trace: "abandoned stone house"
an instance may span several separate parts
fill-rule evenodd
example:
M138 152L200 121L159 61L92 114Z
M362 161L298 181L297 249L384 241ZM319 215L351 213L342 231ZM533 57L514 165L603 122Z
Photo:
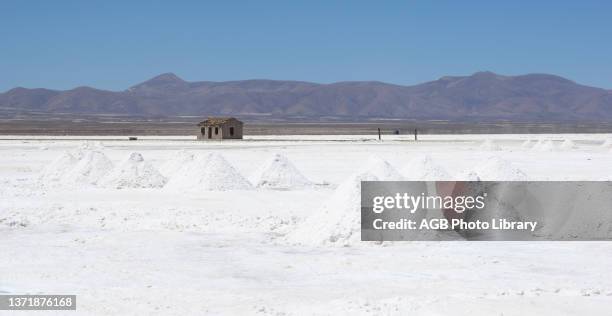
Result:
M210 117L198 124L200 131L197 138L200 140L211 140L234 139L243 139L243 123L235 118L231 117Z

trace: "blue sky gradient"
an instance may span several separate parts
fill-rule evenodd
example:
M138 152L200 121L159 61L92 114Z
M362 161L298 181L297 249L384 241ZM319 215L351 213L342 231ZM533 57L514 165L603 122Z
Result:
M553 73L584 84L612 89L612 1L302 1L50 1L4 0L0 2L0 92L19 86L68 89L83 85L112 90L121 90L164 72L173 72L188 81L220 81L258 78L323 82L374 80L407 85L433 80L445 75L465 75L484 70L510 75L529 73Z

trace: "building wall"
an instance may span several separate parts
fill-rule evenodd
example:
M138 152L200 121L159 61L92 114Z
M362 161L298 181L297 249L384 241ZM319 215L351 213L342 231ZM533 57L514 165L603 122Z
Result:
M231 122L217 127L213 126L208 126L200 127L199 133L197 139L202 140L210 140L233 139L243 139L243 124L238 122ZM233 126L234 130L233 135L230 135L230 130ZM215 133L215 128L217 128L217 133ZM209 131L211 132L210 137L209 136Z
M223 126L223 139L242 139L243 137L243 123L234 122L230 123ZM233 127L234 131L233 135L230 135L230 128Z

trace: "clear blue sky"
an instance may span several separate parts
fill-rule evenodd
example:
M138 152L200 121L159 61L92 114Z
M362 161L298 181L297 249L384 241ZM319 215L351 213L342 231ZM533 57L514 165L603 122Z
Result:
M557 74L584 84L612 89L612 1L408 1L162 1L49 1L1 0L0 5L0 92L17 86L67 89L82 85L114 90L122 90L163 72L173 72L188 81L206 80L219 81L258 78L304 80L324 83L353 80L376 80L400 84L413 84L436 79L444 75L463 75L485 70L511 75L536 72Z

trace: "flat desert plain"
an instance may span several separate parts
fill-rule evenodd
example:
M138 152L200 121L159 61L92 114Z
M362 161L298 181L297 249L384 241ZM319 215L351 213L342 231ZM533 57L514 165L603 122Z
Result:
M612 134L552 134L544 135L423 135L418 143L409 136L384 136L381 142L370 136L253 136L241 141L199 142L190 137L141 137L136 141L127 141L127 137L0 136L0 294L77 294L77 314L288 315L492 315L525 315L606 314L612 310L612 242L490 242L446 241L375 243L359 241L359 181L366 174L377 179L444 180L610 180L612 176Z

